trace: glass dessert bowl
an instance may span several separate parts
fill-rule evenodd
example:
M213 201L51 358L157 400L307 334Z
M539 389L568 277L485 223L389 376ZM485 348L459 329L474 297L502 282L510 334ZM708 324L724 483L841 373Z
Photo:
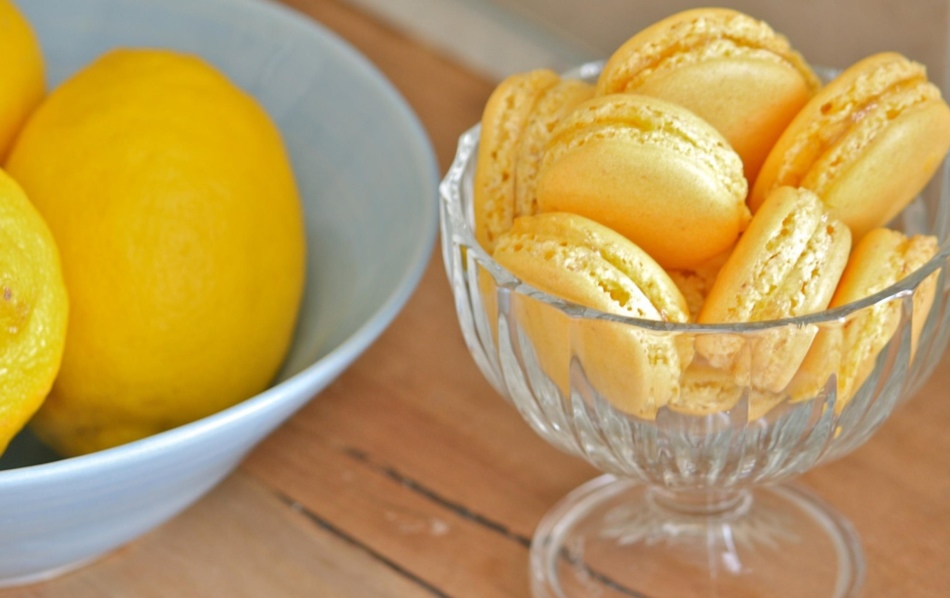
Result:
M472 187L479 133L478 125L462 135L455 160L440 187L442 249L463 335L473 358L491 384L545 441L590 463L605 473L571 492L538 525L531 548L531 582L535 596L855 596L865 576L861 544L848 522L809 492L787 481L818 465L843 456L863 444L901 403L913 396L940 360L948 340L946 269L950 248L949 177L946 161L926 190L889 225L908 234L928 234L938 238L939 250L922 268L885 290L846 306L794 319L731 325L678 324L621 317L589 309L541 292L506 271L476 242L473 230ZM810 353L780 387L761 384L786 339L810 338ZM677 358L653 364L657 372L673 377L661 384L625 374L625 364L642 346L669 347ZM710 355L709 347L728 347L731 356L728 368ZM870 347L869 335L848 332L870 326L887 329Z

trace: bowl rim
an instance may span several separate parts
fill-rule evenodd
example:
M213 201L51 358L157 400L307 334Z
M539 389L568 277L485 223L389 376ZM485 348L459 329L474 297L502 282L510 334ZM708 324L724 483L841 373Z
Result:
M264 18L309 39L314 39L379 92L401 117L401 122L411 135L407 140L405 151L412 152L425 175L420 180L431 202L429 208L413 219L420 227L417 241L408 255L404 274L372 314L343 341L322 354L316 361L289 377L273 384L263 391L232 406L198 420L126 444L84 455L10 469L0 470L0 491L10 491L20 486L79 477L112 469L117 463L128 464L156 459L192 444L197 444L216 433L224 433L231 425L284 404L286 399L296 397L294 412L314 398L366 350L389 326L415 292L431 260L439 228L438 201L439 168L433 145L423 124L404 96L379 67L344 38L315 19L291 7L263 0L212 0L220 4L228 4L231 10L244 10L254 17ZM162 0L151 0L152 5L166 7ZM307 389L315 389L304 398Z

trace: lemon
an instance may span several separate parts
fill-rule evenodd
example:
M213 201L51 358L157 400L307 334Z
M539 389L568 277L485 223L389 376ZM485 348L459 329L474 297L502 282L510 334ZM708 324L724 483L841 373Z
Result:
M9 175L0 170L0 454L4 451L12 438L25 424L37 409L49 391L60 364L63 353L67 326L68 300L55 242L46 224L20 188Z
M31 424L38 436L64 455L78 455L130 442L204 417L254 395L270 384L290 345L303 288L305 251L302 211L292 171L280 134L261 106L212 66L195 56L163 50L123 49L108 52L54 90L28 120L11 153L7 166L47 221L59 246L71 310L62 367L49 396Z
M45 92L43 59L39 44L30 25L10 0L0 0L0 82L0 154L0 163L2 163L17 133L28 115L42 99Z

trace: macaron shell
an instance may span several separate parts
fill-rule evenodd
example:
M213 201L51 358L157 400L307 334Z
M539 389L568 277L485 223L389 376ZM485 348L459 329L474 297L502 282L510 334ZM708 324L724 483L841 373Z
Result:
M631 38L614 53L605 65L598 82L598 94L630 92L663 98L686 107L713 125L727 140L742 158L747 179L754 181L765 157L786 126L820 86L820 81L801 56L790 45L785 37L778 34L765 23L730 9L693 9L674 15L651 26Z
M950 111L936 87L927 81L925 68L896 53L882 53L864 59L843 72L814 96L789 125L768 155L750 194L749 205L755 212L773 188L786 185L806 187L818 194L832 210L833 214L851 227L856 240L873 228L884 225L918 194L937 168L950 146Z
M586 383L581 392L611 405L622 412L647 420L655 419L659 410L680 394L680 380L681 364L685 362L683 350L668 333L661 331L649 331L613 321L588 319L574 322L571 330L573 334L571 365L576 372L575 379L583 379Z
M720 8L698 8L680 12L659 21L635 34L615 51L605 64L597 83L598 95L634 90L654 72L714 58L752 55L756 52L762 52L776 63L786 63L800 73L801 77L809 80L810 86L817 88L820 83L803 58L790 45L785 37L776 33L767 23L732 9ZM711 51L706 49L717 42L721 46Z
M687 107L716 128L725 138L742 159L747 180L754 181L767 155L785 128L812 95L814 91L797 71L787 65L749 57L721 59L687 66L669 73L658 74L639 87L636 92L665 99Z
M782 187L772 193L757 213L721 270L699 314L698 321L706 324L766 321L800 316L823 310L828 306L848 259L850 248L850 231L841 222L831 218L817 196L807 190ZM735 369L739 360L748 360L752 386L764 391L779 392L785 388L803 360L817 331L814 326L790 326L765 330L759 335L746 335L746 340L720 335L697 338L696 349L715 367Z
M509 228L515 213L515 168L522 134L536 103L544 92L558 83L561 77L546 68L509 76L494 89L487 102L483 112L474 180L473 195L476 240L490 253L497 236Z
M632 243L609 229L574 214L551 213L517 218L511 230L499 237L494 256L499 263L523 281L556 297L613 314L660 320L686 321L688 316L684 299L661 267ZM680 353L672 339L663 332L653 333L613 321L571 318L553 306L525 294L512 295L510 318L518 324L512 333L522 332L530 342L540 368L566 398L582 379L592 392L627 413L649 419L679 391Z
M950 109L941 101L918 106L902 113L876 135L873 141L862 150L859 156L848 159L844 162L849 165L829 188L820 195L833 213L850 227L855 238L859 239L871 229L887 224L917 196L933 176L950 147Z
M612 228L642 248L665 268L689 268L710 259L732 245L749 220L749 212L744 200L747 190L740 159L717 131L689 111L663 100L629 94L596 97L580 105L558 125L551 138L541 166L537 187L538 209L543 212L560 211L577 213Z

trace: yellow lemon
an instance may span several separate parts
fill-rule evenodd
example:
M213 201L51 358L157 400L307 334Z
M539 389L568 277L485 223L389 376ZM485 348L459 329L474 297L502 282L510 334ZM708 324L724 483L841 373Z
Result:
M49 391L60 364L63 353L67 326L68 301L59 258L53 237L42 218L13 179L0 169L0 454L4 451L12 437L21 429L37 409Z
M204 417L262 391L274 377L290 345L303 287L305 251L302 212L291 166L279 132L261 106L213 67L197 57L164 50L125 49L108 52L53 91L29 119L11 153L8 166L47 221L59 246L71 309L63 366L50 394L32 422L35 432L61 454L74 455L119 445Z
M45 92L43 59L39 44L30 25L10 0L0 0L0 164L7 154L10 146L28 114L39 104Z

